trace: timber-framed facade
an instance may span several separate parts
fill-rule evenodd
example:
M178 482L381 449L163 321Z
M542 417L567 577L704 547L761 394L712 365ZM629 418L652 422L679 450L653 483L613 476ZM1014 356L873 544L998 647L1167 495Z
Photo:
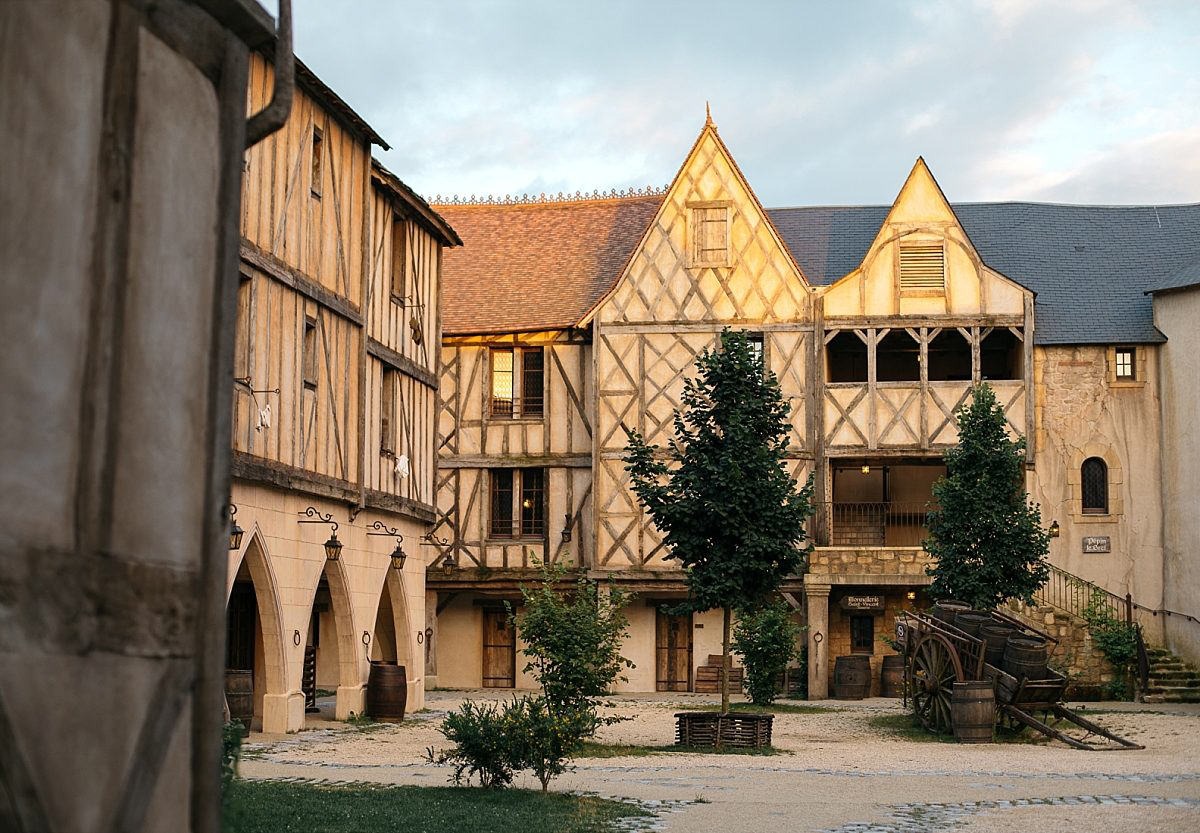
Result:
M826 695L836 655L866 652L879 667L895 611L923 600L928 557L920 545L933 482L944 472L942 453L957 442L955 411L982 380L995 389L1013 435L1027 436L1028 490L1064 531L1052 546L1051 561L1114 591L1158 603L1163 595L1158 453L1145 447L1158 432L1154 355L1163 336L1145 321L1147 310L1102 308L1108 317L1089 330L1079 307L1095 303L1071 271L1103 269L1103 261L1072 262L1096 240L1069 242L1082 212L1109 237L1138 224L1137 209L982 204L953 207L919 158L891 207L765 210L709 120L665 192L603 199L438 206L462 234L466 246L446 259L447 305L439 421L438 532L451 546L428 573L429 602L438 636L438 685L457 687L531 685L514 667L521 634L498 636L488 613L513 600L539 560L564 563L635 590L625 655L637 665L621 688L636 691L703 687L709 655L719 653L719 630L713 611L677 623L661 608L685 594L683 579L632 493L621 460L630 428L660 447L671 439L671 418L696 357L726 326L748 331L792 406L789 469L799 482L813 477L817 507L808 532L816 547L804 574L787 580L783 593L808 627L810 697ZM1171 212L1164 240L1122 240L1130 253L1149 241L1137 269L1168 268L1180 239L1196 249L1200 210L1184 205ZM1104 457L1113 499L1100 514L1081 508L1080 466L1095 456ZM1082 558L1082 539L1094 532L1113 541L1111 559ZM1114 344L1130 345L1117 379Z
M398 662L406 667L410 710L423 706L426 660L424 571L433 548L426 537L435 518L434 489L442 249L460 242L452 228L404 183L371 157L372 145L388 147L372 128L303 64L297 63L297 91L286 127L246 153L243 182L237 336L234 362L232 502L244 538L229 554L226 664L231 685L252 686L252 727L268 732L295 732L316 709L316 690L334 691L333 717L362 714L370 659ZM271 89L271 64L257 54L251 58L248 110L258 110ZM323 546L335 525L342 553L332 560ZM389 557L398 543L408 556L399 570ZM330 523L306 524L323 515Z

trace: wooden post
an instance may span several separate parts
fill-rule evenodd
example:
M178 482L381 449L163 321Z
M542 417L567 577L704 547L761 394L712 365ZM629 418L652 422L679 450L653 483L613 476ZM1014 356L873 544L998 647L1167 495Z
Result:
M728 605L723 610L721 690L721 715L727 714L730 709L729 676L730 656L731 609ZM717 745L719 746L721 737L718 725Z

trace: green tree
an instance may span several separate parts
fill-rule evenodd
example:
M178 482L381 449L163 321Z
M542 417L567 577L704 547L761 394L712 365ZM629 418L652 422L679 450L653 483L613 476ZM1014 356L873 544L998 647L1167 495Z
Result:
M573 586L568 584L566 570L557 566L543 566L541 580L532 586L522 584L523 610L515 623L525 642L523 652L529 659L523 670L532 674L542 687L550 709L574 725L580 718L585 721L589 736L604 721L597 717L598 698L608 693L625 669L634 665L622 656L621 648L628 626L623 609L630 595L616 587L600 585L580 574Z
M790 607L781 600L777 599L756 609L740 611L733 632L733 648L743 659L746 670L745 687L753 703L760 706L769 705L777 695L777 682L791 661L800 655L796 642L803 628L792 620Z
M1032 602L1032 594L1048 580L1048 533L1043 529L1039 507L1029 500L1024 485L1026 439L1012 439L1005 433L1006 417L990 386L983 384L974 389L972 399L958 414L959 445L944 453L947 473L932 486L937 508L929 512L927 522L928 536L922 545L937 562L926 571L933 577L931 592L935 598L960 598L979 609L990 609L1012 598Z
M731 609L753 609L778 590L784 578L801 570L806 552L804 524L811 511L811 480L799 491L783 463L788 447L788 407L774 375L766 372L745 334L727 329L721 333L719 348L703 350L696 361L697 377L685 380L681 410L674 413L674 442L666 449L651 448L639 433L631 430L625 460L635 494L663 536L670 556L682 563L689 591L686 607L696 612L718 608L723 610L721 712L728 713Z

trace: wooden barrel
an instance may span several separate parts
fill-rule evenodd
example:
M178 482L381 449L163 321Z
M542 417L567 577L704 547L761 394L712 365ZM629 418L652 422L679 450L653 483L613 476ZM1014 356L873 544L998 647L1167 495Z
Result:
M240 720L243 726L242 735L248 735L253 714L253 670L227 669L225 673L225 689L226 699L229 707L231 720Z
M1045 641L1014 633L1007 639L1003 659L1003 669L1019 680L1023 677L1033 680L1044 679L1047 666L1047 651Z
M881 696L898 698L903 696L904 674L904 657L899 655L885 655L882 660L881 679Z
M943 600L936 603L932 609L932 613L933 617L952 625L954 625L957 613L971 611L971 606L967 603L955 600Z
M1014 631L1013 626L995 621L980 626L978 636L985 644L985 662L998 668L1002 667L1005 648L1009 637Z
M406 667L389 661L372 661L366 694L366 712L373 720L381 722L400 722L404 719L407 697Z
M994 692L990 681L954 682L951 704L951 719L954 735L960 743L986 743L992 741L996 710Z
M869 696L871 687L871 676L870 657L866 655L837 656L835 663L834 676L834 698L839 699L850 699L857 700Z
M971 636L978 636L981 627L985 624L992 622L990 614L974 610L957 612L954 622L955 627Z

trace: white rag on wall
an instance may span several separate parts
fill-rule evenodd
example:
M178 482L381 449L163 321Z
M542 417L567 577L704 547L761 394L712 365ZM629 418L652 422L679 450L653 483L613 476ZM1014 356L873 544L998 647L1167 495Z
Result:
M259 432L270 429L271 413L270 405L268 403L266 406L258 411L258 420L255 430Z
M394 471L396 476L402 478L407 478L410 474L410 464L407 455L402 454L396 457Z

